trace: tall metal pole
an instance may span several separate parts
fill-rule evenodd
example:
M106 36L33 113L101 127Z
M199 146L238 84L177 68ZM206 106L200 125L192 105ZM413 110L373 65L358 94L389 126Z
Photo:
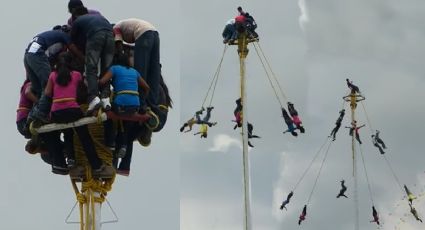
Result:
M242 113L243 123L242 127L243 157L243 175L244 197L244 230L252 230L251 217L251 200L250 177L248 149L248 128L247 121L248 123L247 112L247 98L246 89L245 66L245 59L248 54L247 43L248 45L246 32L240 34L238 40L238 51L240 62L240 85L241 91Z
M354 190L354 203L355 211L354 209L355 215L355 230L359 230L359 216L358 195L358 185L357 168L356 145L355 140L356 142L355 136L356 138L356 131L355 129L357 125L356 122L355 115L355 111L357 106L357 102L364 100L364 98L362 95L358 94L353 90L352 90L349 96L344 97L344 100L350 102L351 114L351 124L354 130L352 132L352 150L353 168Z

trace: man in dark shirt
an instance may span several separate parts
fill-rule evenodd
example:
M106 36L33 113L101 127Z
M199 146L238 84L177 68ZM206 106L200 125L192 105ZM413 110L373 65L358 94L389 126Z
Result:
M51 98L44 95L44 90L51 71L51 66L50 61L55 59L58 54L68 48L75 51L75 46L72 45L69 35L60 29L56 29L43 32L35 36L26 48L24 58L24 64L28 77L31 82L33 91L39 99L38 103L33 108L28 117L29 120L28 125L33 120L39 120L43 122L48 122L48 114L50 110L51 102Z
M101 69L100 74L105 73L112 62L114 54L114 39L112 27L109 21L102 16L89 14L87 8L83 7L78 7L72 11L74 22L71 31L71 41L85 41L85 57L80 56L80 59L85 59L85 74L88 85L88 103L89 101L88 114L103 105L105 109L110 108L109 96L110 92L110 84L105 84L101 90L101 95L102 100L99 99L98 94L99 91L97 82L99 73L98 68L98 64L100 60Z

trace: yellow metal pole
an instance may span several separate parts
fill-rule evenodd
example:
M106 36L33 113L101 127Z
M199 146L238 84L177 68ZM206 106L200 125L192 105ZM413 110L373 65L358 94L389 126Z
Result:
M344 97L344 100L350 102L351 114L351 122L352 128L354 128L352 135L352 146L351 148L352 152L353 168L354 188L354 192L355 214L355 230L359 230L359 216L358 197L358 188L357 167L356 150L355 146L356 144L355 142L356 132L355 128L357 127L355 115L355 111L357 106L357 102L361 101L365 99L361 94L357 94L356 92L352 90L349 96Z
M247 108L246 80L245 75L245 60L248 54L248 50L247 46L248 44L247 37L247 33L245 32L239 34L238 41L238 51L240 62L240 79L241 101L243 106L242 109L243 120L242 131L243 153L243 175L244 197L244 230L251 230L252 228L251 222L250 201L250 177L248 149L248 128L247 121L248 123Z

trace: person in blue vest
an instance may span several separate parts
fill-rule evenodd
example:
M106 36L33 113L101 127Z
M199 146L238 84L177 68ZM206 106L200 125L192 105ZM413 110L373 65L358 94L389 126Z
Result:
M131 67L129 59L127 55L123 53L118 53L116 57L115 62L102 77L99 81L100 86L107 84L111 79L114 90L114 96L112 104L112 110L119 115L127 115L138 114L140 106L139 87L143 93L140 98L146 98L149 92L150 88L137 70ZM123 132L119 136L123 139L119 142L123 143L117 153L117 158L123 158L126 153L126 145L128 138L128 131L134 122L130 121L123 121ZM107 125L108 129L110 129L107 133L116 133L112 130L111 130L112 125ZM106 143L111 147L116 146L111 143Z

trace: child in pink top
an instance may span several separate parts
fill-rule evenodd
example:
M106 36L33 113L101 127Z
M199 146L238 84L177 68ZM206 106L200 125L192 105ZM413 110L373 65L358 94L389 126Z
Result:
M302 126L302 122L298 115L298 113L296 109L294 108L294 104L290 102L288 102L288 111L290 114L292 118L293 123L294 123L297 128L298 129L299 129L301 133L304 133L305 131L304 127Z
M80 73L76 71L71 71L69 64L72 60L70 54L64 53L59 56L58 60L57 69L50 74L45 91L45 95L53 97L53 101L51 111L51 121L58 123L67 123L76 121L83 117L83 112L76 101L78 84L82 81L82 77ZM52 173L65 174L68 172L67 166L72 169L75 165L75 160L73 144L73 129L69 128L61 131L64 133L64 144L68 154L68 165L66 164L65 159L59 146L56 142L59 140L60 132L51 132L46 134L48 139L55 143L49 143L49 150L52 154ZM105 171L106 167L99 158L96 152L93 141L89 133L87 125L74 127L89 162L94 171L93 174L101 174Z

